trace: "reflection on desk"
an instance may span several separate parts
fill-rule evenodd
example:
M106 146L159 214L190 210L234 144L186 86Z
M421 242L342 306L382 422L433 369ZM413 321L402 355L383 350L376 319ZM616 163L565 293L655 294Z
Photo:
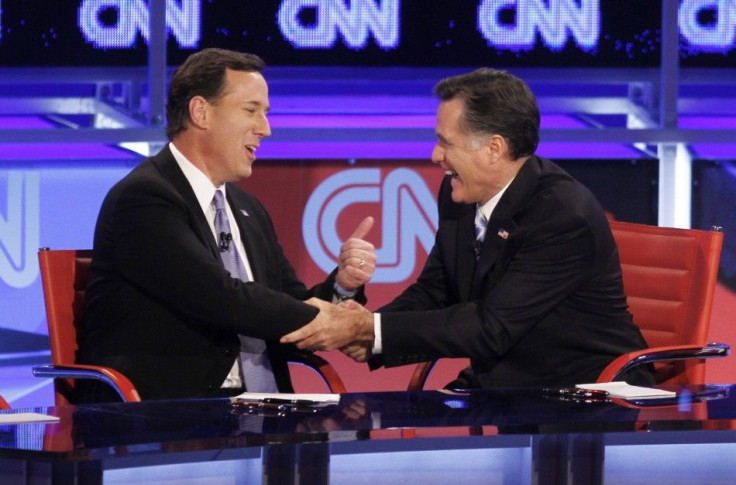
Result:
M263 463L262 483L274 483L275 465L269 469L268 463L297 463L299 455L310 456L310 467L321 462L320 479L329 481L330 472L349 455L393 451L467 449L528 449L529 464L518 468L521 478L538 476L540 464L548 463L557 480L566 480L569 467L560 465L560 459L587 463L586 480L595 484L604 474L602 455L599 469L590 469L590 463L597 463L597 452L610 444L693 443L736 443L736 400L733 386L695 386L679 390L677 399L634 402L615 399L593 402L558 399L539 389L476 390L465 393L431 391L343 394L337 405L289 409L275 413L245 410L226 399L210 400L156 401L39 408L33 411L60 417L58 423L0 426L0 465L47 463L58 476L70 476L82 472L102 480L105 470L169 463L196 462L254 458ZM381 466L381 472L389 474L389 463Z

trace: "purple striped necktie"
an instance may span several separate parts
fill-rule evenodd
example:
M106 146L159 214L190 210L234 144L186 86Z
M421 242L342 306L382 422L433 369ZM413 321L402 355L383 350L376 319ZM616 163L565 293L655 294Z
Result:
M265 340L239 335L241 344L240 358L246 388L248 392L278 392L275 380L268 355ZM218 238L221 258L226 270L230 272L231 276L247 282L249 279L242 260L232 239L230 225L225 207L225 202L223 194L220 190L216 190L213 203L216 210L215 227Z

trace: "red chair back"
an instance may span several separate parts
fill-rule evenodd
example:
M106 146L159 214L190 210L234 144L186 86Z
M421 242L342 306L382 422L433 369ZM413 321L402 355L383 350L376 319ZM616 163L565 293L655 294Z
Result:
M84 308L85 289L92 255L92 250L41 250L38 254L43 287L52 361L53 365L70 365L75 363L78 346L77 339L77 332L81 325ZM69 395L74 389L73 379L54 379L56 405L69 404Z
M707 342L713 300L723 239L723 232L661 227L614 221L610 221L611 227L618 246L623 273L624 287L634 322L640 329L649 347L659 347L691 344L704 346ZM705 375L705 362L702 358L655 364L657 383L695 384L704 383Z

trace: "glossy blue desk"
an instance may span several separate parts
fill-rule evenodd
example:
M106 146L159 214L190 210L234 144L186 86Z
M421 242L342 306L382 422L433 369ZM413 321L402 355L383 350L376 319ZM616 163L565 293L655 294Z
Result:
M384 393L344 394L338 405L317 409L247 411L233 407L228 400L167 401L42 408L33 411L60 416L59 423L0 425L0 484L75 483L258 483L351 484L518 483L722 483L736 478L736 389L732 386L708 386L688 389L675 400L631 403L615 400L607 402L568 401L546 395L539 389L488 390L452 395L434 391Z

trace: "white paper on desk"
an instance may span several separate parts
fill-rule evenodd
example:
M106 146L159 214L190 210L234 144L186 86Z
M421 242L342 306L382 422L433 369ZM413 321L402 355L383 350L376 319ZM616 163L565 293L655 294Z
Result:
M601 383L579 384L575 387L588 390L600 390L607 391L611 397L627 399L646 399L669 398L676 397L676 392L659 389L630 385L623 381L614 381L616 382Z
M17 424L48 421L53 422L59 421L59 417L37 413L25 412L20 413L0 413L0 424Z
M267 393L245 392L232 399L241 399L251 401L262 401L265 399L273 399L281 401L292 401L300 403L303 401L307 401L314 405L327 405L338 404L340 398L340 394L316 393Z

